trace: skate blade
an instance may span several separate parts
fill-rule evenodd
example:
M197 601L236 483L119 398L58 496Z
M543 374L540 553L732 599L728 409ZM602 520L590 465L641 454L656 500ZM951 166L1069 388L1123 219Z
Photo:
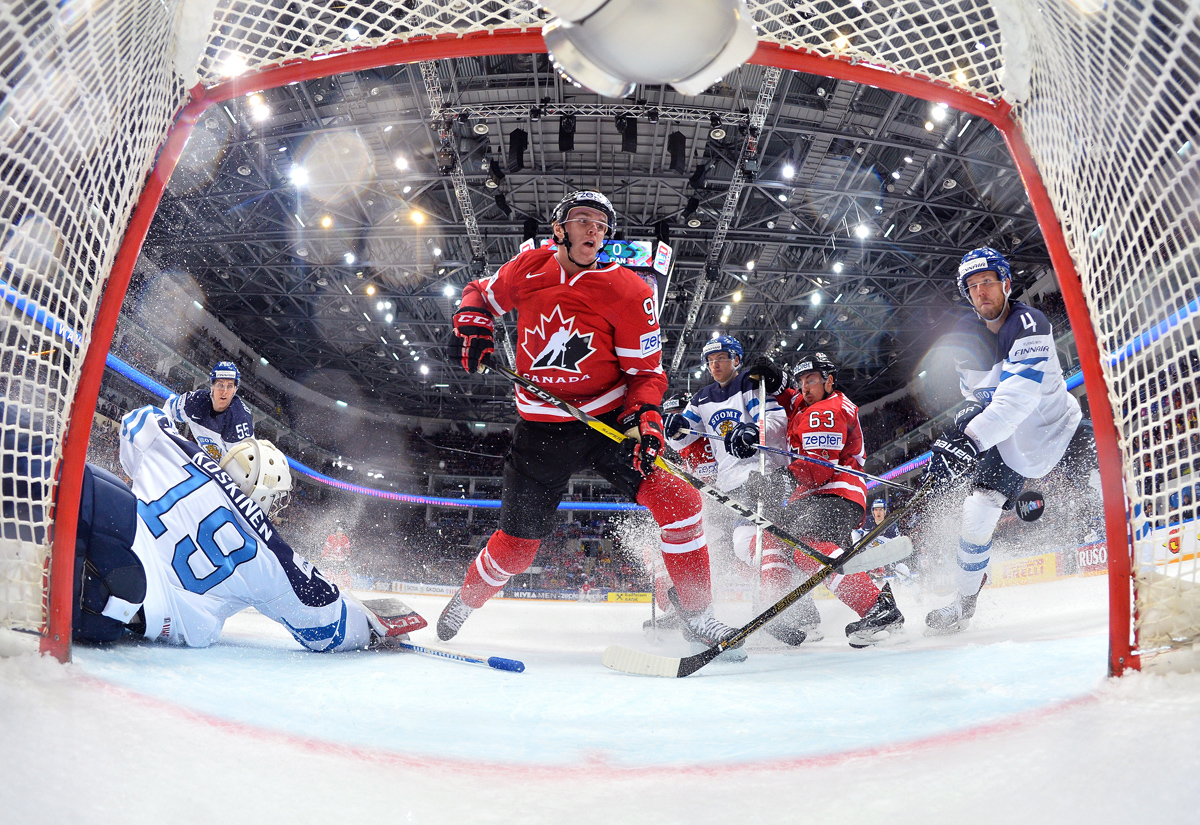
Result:
M969 621L964 619L945 627L938 627L926 626L923 635L927 637L948 636L963 631L968 627Z
M848 637L848 644L855 649L862 649L870 647L885 647L902 643L907 640L903 623L878 629L869 634L855 634Z

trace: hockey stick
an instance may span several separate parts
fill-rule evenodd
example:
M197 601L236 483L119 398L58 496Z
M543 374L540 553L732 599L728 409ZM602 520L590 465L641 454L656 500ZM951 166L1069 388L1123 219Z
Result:
M525 666L521 661L499 657L493 657L483 658L441 649L427 647L406 642L395 642L394 646L409 651L466 663L485 665L497 669L520 673L524 671Z
M864 479L900 489L909 493L914 492L913 488L903 484L820 459L783 449L759 444L754 445L758 450L787 457L806 461L853 475ZM724 436L689 429L688 433L715 440L723 440Z
M655 460L655 466L679 478L697 490L713 499L791 547L797 549L824 565L829 565L833 570L841 569L842 557L835 559L820 552L776 524L725 493L668 461L660 454ZM486 364L489 368L518 383L540 399L570 415L590 428L618 443L623 443L631 439L611 426L566 402L525 377L499 363L493 358L489 358ZM890 562L885 561L871 565L870 569Z
M692 656L684 657L665 657L621 646L611 646L604 651L602 662L606 667L631 674L676 678L688 676L706 665L726 650L738 645L816 587L835 571L833 566L825 564L803 583L738 630L731 638ZM895 511L871 530L841 558L847 560L859 555L879 534L929 494L933 488L932 481L925 481L906 506Z

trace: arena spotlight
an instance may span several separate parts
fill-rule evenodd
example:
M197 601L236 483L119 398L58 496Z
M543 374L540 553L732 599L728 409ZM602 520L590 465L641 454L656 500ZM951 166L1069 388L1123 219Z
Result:
M710 129L709 138L715 140L723 140L726 136L726 131L722 124L722 121L719 115L714 113L710 115Z
M542 31L555 70L602 96L621 98L630 95L637 84L669 84L682 94L697 95L748 60L757 46L757 37L744 0L661 0L652 4L639 0L552 0L542 3L555 17Z

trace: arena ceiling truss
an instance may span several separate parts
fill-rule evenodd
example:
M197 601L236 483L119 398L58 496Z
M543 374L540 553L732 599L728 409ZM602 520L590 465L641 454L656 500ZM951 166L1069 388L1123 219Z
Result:
M552 206L572 188L598 188L610 196L619 212L618 236L633 240L666 237L675 250L675 265L663 298L664 362L669 366L682 338L682 353L670 377L673 390L698 385L699 347L717 330L733 333L751 353L768 350L786 363L805 350L823 349L843 365L842 383L860 404L904 387L935 333L961 308L952 277L962 252L987 243L1012 255L1017 293L1049 270L1049 258L1023 186L998 132L981 119L870 86L784 71L768 97L761 94L770 69L748 64L702 95L687 98L666 87L639 87L630 99L603 99L560 78L543 55L513 55L404 65L302 82L244 97L209 111L194 131L146 242L131 295L155 277L191 278L208 310L281 371L320 392L377 410L469 420L508 420L514 415L506 382L470 376L446 364L444 344L461 285L509 259L530 231L544 239ZM751 111L767 97L761 129L747 140ZM711 265L714 234L724 239Z

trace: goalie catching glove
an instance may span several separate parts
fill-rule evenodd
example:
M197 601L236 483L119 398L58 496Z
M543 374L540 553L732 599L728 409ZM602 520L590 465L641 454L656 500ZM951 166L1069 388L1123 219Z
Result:
M952 429L941 434L931 446L932 456L926 468L925 477L932 478L940 485L952 484L960 480L974 469L979 457L980 452L970 437Z
M644 479L655 469L655 461L663 449L665 439L661 414L659 408L651 405L643 405L636 411L628 413L621 418L621 423L626 435L631 437L627 443L632 449L631 465Z
M494 352L494 326L493 315L481 308L466 306L460 306L453 317L453 334L450 341L451 358L459 363L469 373L482 372L486 357Z

